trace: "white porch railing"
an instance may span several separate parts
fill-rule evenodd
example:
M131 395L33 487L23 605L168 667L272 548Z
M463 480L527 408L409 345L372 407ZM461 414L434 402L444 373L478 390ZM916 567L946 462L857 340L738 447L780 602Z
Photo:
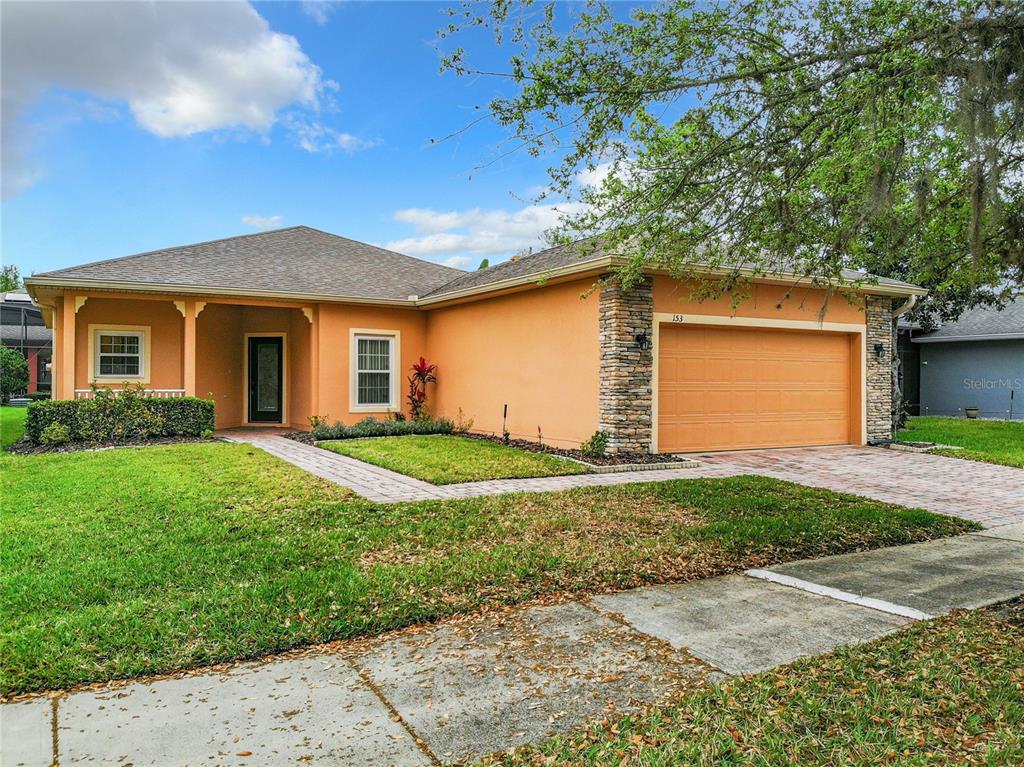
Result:
M185 393L184 389L146 389L137 392L142 396L146 397L167 399L184 397ZM75 399L94 399L94 391L91 389L75 389ZM117 397L122 389L110 388L105 390L110 392L113 397Z

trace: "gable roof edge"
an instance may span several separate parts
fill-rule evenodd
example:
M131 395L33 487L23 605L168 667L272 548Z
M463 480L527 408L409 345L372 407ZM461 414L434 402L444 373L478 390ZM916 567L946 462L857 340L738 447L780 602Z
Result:
M415 307L417 302L413 299L397 299L280 291L271 291L211 286L82 279L62 279L58 277L31 276L24 279L25 287L36 302L35 288L75 289L101 291L114 291L152 293L163 293L179 295L205 295L243 298L247 297L318 303L350 303L395 306Z

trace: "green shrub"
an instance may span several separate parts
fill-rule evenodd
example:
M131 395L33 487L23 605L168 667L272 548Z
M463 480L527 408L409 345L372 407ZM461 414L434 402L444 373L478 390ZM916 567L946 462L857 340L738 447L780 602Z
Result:
M145 397L137 389L125 388L116 396L106 390L95 390L94 399L36 401L29 405L25 433L34 444L43 444L43 432L54 423L68 428L68 441L98 442L120 442L151 437L200 436L211 433L215 427L214 405L212 401L189 397L167 399Z
M96 393L93 399L84 399L79 401L78 423L79 427L78 439L89 443L110 442L120 442L151 437L162 433L163 418L148 408L145 399L128 388L116 396L107 391Z
M45 427L40 436L40 442L45 445L57 445L66 443L70 441L70 431L69 427L62 423L54 422Z
M31 392L26 394L27 398L33 401L40 401L47 400L51 399L51 392L42 392L38 391L36 392Z
M607 448L609 435L605 431L598 430L587 440L581 444L580 449L585 456L591 458L601 458L605 456Z
M27 388L29 381L28 365L26 359L19 351L10 347L0 346L0 401L7 402L12 395L23 391Z
M313 419L312 434L316 440L328 440L386 436L397 436L413 434L451 434L454 428L452 421L445 419L395 420L381 421L368 417L350 426L338 422L328 426L321 418Z

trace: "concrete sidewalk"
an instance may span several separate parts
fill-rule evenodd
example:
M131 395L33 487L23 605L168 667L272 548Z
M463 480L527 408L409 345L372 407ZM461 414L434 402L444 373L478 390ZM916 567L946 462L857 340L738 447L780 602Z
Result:
M985 605L1024 594L1024 523L951 539L788 564L749 574L634 590L552 605L514 608L307 651L267 662L238 664L226 672L204 672L8 704L0 709L0 761L4 766L97 764L174 766L323 764L409 767L449 763L540 740L585 722L667 699L688 686L730 674L753 673L847 644L871 640L913 622L914 617Z

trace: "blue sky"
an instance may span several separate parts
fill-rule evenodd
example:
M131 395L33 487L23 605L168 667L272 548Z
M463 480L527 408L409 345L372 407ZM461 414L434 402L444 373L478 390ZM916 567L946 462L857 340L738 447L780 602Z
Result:
M4 185L2 244L4 263L16 263L25 274L163 247L258 231L265 227L305 224L440 262L473 269L484 256L494 262L537 242L558 215L548 205L531 205L531 193L546 182L547 161L518 153L479 170L473 168L497 155L505 134L489 121L439 146L429 141L457 130L478 114L474 109L510 86L498 79L441 75L434 32L446 22L447 3L240 3L139 5L38 3L3 7ZM479 65L500 68L508 56L483 32L460 38Z

